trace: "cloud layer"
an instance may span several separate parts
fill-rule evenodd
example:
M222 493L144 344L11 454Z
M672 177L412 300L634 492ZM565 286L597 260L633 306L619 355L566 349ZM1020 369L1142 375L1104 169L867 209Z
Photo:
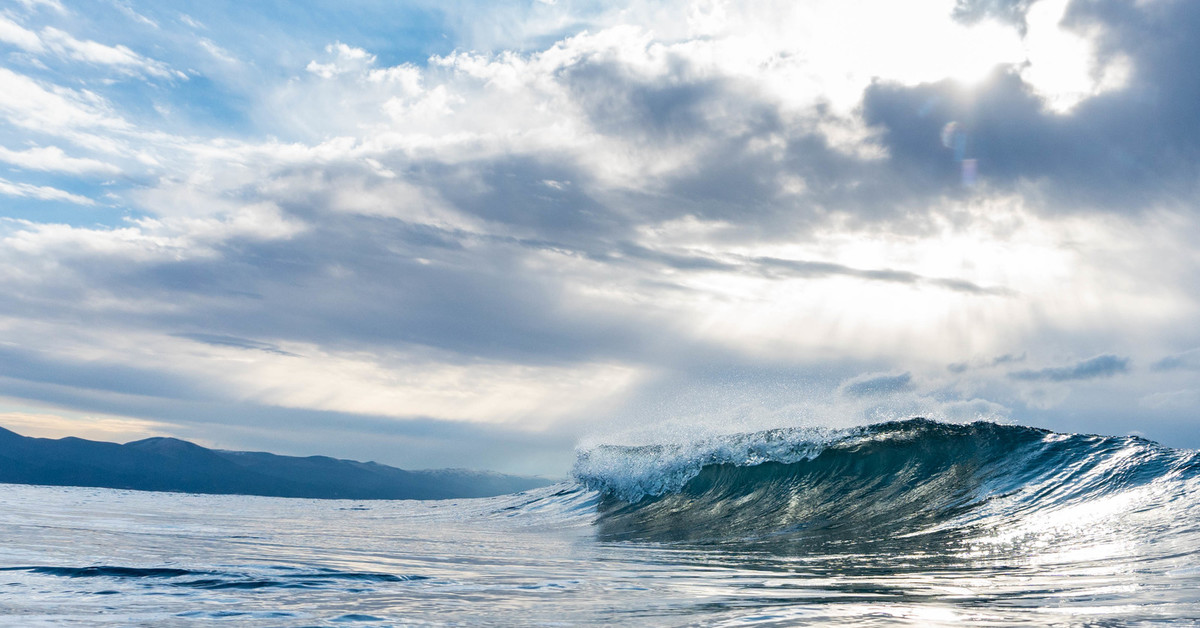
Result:
M1145 430L1173 444L1200 446L1178 401L1199 388L1188 352L1200 345L1195 325L1197 133L1192 37L1200 12L1186 2L960 2L914 7L869 2L882 18L866 24L844 6L705 3L480 7L356 5L349 20L314 5L301 22L263 8L131 3L91 11L69 4L26 4L0 12L0 202L0 325L5 339L0 391L14 416L60 416L76 425L146 425L219 446L367 457L402 466L489 465L513 471L562 471L578 437L657 438L681 425L714 430L803 423L846 424L915 413L950 419L1001 418L1083 431ZM815 22L839 27L839 38L807 33Z

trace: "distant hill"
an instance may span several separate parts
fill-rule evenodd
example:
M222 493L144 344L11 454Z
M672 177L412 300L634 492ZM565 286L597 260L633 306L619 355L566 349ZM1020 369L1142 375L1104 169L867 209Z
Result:
M26 437L0 427L0 483L101 487L157 491L332 499L434 499L484 497L510 493L551 484L547 479L453 469L410 471L371 462L366 463L319 456L303 457L283 456L268 453L214 450L175 438L152 438L121 444L75 438L49 439Z

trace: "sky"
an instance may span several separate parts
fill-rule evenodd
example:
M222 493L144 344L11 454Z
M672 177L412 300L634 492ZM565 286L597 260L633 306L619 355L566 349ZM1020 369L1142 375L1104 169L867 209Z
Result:
M1105 0L501 1L190 2L115 0L8 0L0 5L0 425L26 435L122 441L167 434L215 447L372 460L407 468L464 467L562 476L581 445L662 441L789 426L847 426L918 416L954 421L993 420L1074 432L1141 435L1174 447L1200 447L1200 121L1200 4L1191 0Z

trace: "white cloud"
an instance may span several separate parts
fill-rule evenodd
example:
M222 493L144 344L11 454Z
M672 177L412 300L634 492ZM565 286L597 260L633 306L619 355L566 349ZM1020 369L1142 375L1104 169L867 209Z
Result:
M306 70L323 78L329 79L342 74L364 71L375 63L376 57L359 48L352 47L342 43L339 42L326 46L326 52L334 56L329 63L319 63L314 60L309 63Z
M278 207L268 203L235 206L218 216L194 217L142 218L129 221L129 226L118 228L77 227L65 224L11 221L0 242L17 255L8 259L13 265L34 268L47 261L53 267L55 260L84 260L86 264L179 262L196 259L219 259L217 248L233 238L254 241L286 240L304 231L306 226L295 218L284 216ZM82 204L93 204L91 200L68 194L60 190L11 183L0 179L0 193L27 196L49 200L68 200Z
M68 156L63 150L55 146L35 147L20 151L16 151L0 146L0 161L25 169L70 173L75 174L119 174L121 169L111 164L93 159Z
M44 86L31 78L0 66L0 108L9 122L36 131L55 133L73 129L104 128L112 130L128 128L129 123L112 113L107 103L92 92L72 90L56 86Z
M204 23L189 15L181 13L179 17L181 22L192 28L200 30L205 30L208 28Z
M197 44L211 56L226 64L233 65L238 64L238 60L233 54L217 45L211 40L207 38L201 38L197 40Z
M52 53L61 58L102 66L110 66L128 75L145 75L160 78L187 78L186 74L173 70L163 63L139 54L124 45L111 46L91 40L80 40L63 30L48 25L39 32L35 32L16 23L0 13L0 42L4 42L36 55Z
M107 441L124 442L171 433L173 426L160 422L126 417L96 414L83 414L60 408L39 408L35 410L0 411L0 424L24 436L40 438L61 438L65 436ZM0 408L10 405L13 402L3 403Z
M149 233L143 229L130 227L115 229L102 229L75 227L64 224L18 221L8 226L2 240L11 256L8 260L31 270L42 264L50 265L70 259L91 259L99 263L106 260L122 259L137 262L184 257L188 252L178 240L166 234Z
M453 355L444 355L417 347L393 347L377 352L331 351L312 344L283 341L275 345L281 350L266 351L233 343L218 343L127 328L100 331L81 328L58 334L54 325L0 318L0 329L38 342L21 342L19 346L33 350L38 359L47 363L68 363L81 358L94 365L108 365L159 374L163 380L204 382L189 391L199 398L230 399L269 406L403 418L429 418L467 422L506 423L515 429L535 431L576 416L596 414L624 392L640 376L635 369L615 364L592 364L568 366L528 366L473 360L464 362ZM135 313L147 306L154 308L171 306L140 303L128 310L93 293L94 306Z
M132 20L136 22L154 29L159 29L158 23L133 9L127 2L120 0L114 0L114 6L120 11Z
M56 188L47 186L41 186L18 182L13 182L0 178L0 194L9 196L52 201L64 201L80 205L90 206L95 204L95 200Z
M172 217L161 219L138 219L133 222L148 236L157 237L168 235L178 241L179 248L188 254L207 252L209 246L218 246L231 239L243 239L255 241L287 240L305 231L307 227L301 220L287 215L276 205L270 201L250 204L240 204L217 215L205 217Z
M18 3L22 5L28 10L34 9L42 7L46 7L58 13L63 14L68 13L60 0L17 0Z
M109 46L90 40L79 40L68 33L53 27L46 27L41 32L41 39L47 49L63 57L92 64L110 66L130 74L143 74L163 78L186 78L186 74L171 70L167 65L136 53L124 45Z
M44 47L40 38L35 32L28 30L0 14L0 41L16 46L28 52L39 53L43 51Z
M207 349L214 359L193 366L211 381L221 381L239 397L264 404L395 417L428 417L448 420L511 424L518 429L537 430L582 413L594 414L600 404L609 404L639 378L636 368L611 364L588 364L563 367L477 362L464 364L405 354L386 356L364 354L334 355L317 347L283 345L303 358L257 355L247 362L244 351Z

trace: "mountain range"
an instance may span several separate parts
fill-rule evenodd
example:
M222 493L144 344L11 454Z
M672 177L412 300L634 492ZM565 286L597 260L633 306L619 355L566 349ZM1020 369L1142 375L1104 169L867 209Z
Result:
M121 444L70 437L53 439L27 437L0 427L0 483L100 487L139 490L328 499L434 499L484 497L510 493L552 484L549 479L456 469L410 471L372 462L360 462L321 456L298 457L259 452L215 450L176 438L157 437Z

